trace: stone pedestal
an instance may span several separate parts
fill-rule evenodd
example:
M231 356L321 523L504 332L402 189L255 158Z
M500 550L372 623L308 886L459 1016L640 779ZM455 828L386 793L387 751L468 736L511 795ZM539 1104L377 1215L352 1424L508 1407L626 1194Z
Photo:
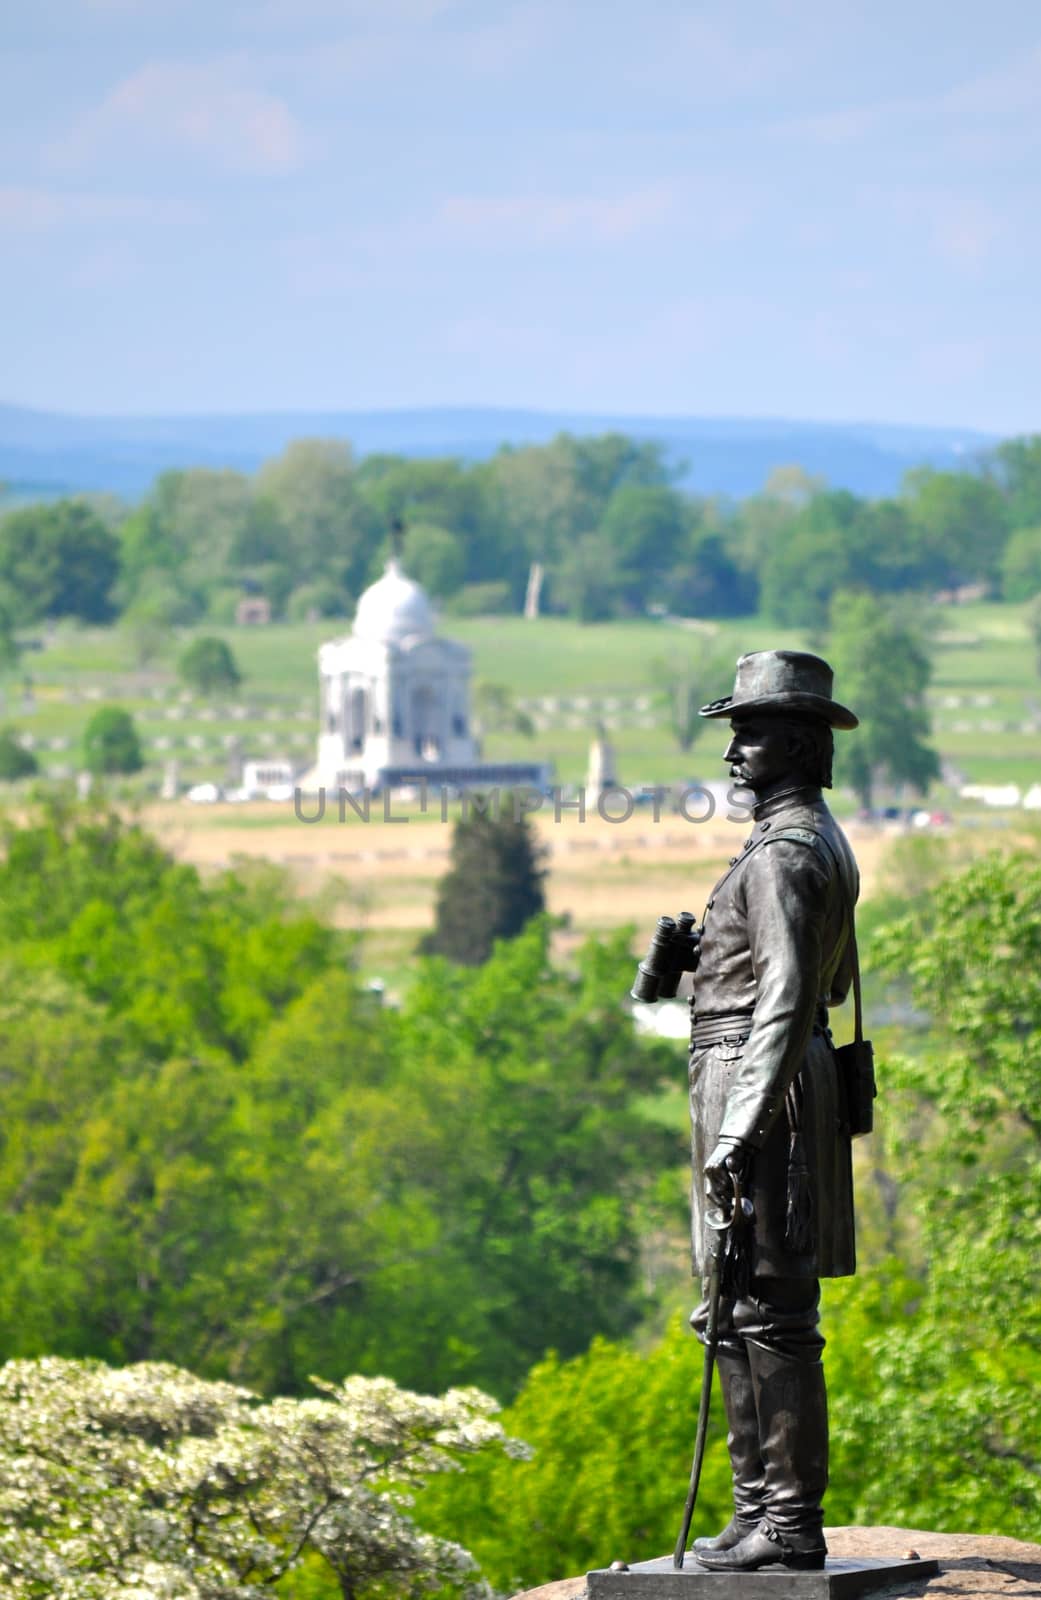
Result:
M852 1600L879 1590L898 1588L905 1594L909 1585L921 1584L940 1573L936 1559L907 1559L899 1560L829 1557L822 1571L790 1571L779 1567L751 1573L720 1573L701 1568L688 1552L683 1569L675 1569L671 1555L636 1564L627 1570L598 1569L587 1573L588 1600Z

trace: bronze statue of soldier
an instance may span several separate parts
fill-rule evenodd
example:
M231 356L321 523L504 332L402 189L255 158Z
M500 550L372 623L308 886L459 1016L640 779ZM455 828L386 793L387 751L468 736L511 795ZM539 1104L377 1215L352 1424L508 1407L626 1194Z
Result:
M822 1501L827 1481L828 1423L819 1316L819 1279L855 1272L850 1111L828 1026L828 1008L846 999L856 954L852 915L860 881L850 846L821 796L831 782L834 729L855 729L857 717L832 697L833 673L826 662L807 653L780 650L747 654L738 661L734 693L701 709L703 717L730 720L731 736L724 755L736 783L755 792L754 829L709 898L698 948L689 1069L692 1142L692 1252L695 1277L705 1278L718 1245L718 1219L740 1194L746 1214L743 1273L725 1285L717 1307L715 1356L726 1408L734 1494L734 1515L718 1537L695 1540L694 1554L701 1566L720 1571L751 1571L770 1566L814 1570L825 1564ZM690 1318L704 1340L709 1307L703 1302Z

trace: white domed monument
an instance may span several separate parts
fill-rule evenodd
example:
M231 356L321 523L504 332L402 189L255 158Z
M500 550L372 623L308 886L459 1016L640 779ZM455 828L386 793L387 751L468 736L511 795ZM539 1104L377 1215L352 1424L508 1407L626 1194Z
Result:
M322 644L318 653L321 694L321 721L317 765L305 781L307 787L391 789L431 782L462 788L544 783L546 770L538 763L480 763L470 724L471 655L466 646L437 634L432 607L422 587L406 575L396 554L387 563L382 577L361 594L350 635Z

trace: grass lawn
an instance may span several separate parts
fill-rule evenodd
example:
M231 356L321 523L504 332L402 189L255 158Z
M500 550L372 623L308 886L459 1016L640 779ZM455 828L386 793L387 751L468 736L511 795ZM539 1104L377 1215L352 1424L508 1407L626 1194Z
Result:
M150 766L142 785L155 791L164 761L177 758L182 782L224 778L229 740L239 740L245 756L282 756L303 768L314 756L317 715L317 649L322 640L347 630L346 621L248 628L202 628L170 638L165 654L142 668L134 659L134 640L120 628L82 628L66 623L38 637L42 648L25 651L18 671L32 682L31 703L15 675L5 681L0 719L34 738L43 770L76 771L85 724L98 703L124 704L138 720ZM546 759L561 782L582 782L595 724L603 719L616 747L622 780L634 786L718 774L719 732L709 729L686 755L678 749L655 691L662 662L694 652L695 636L687 626L648 620L586 625L560 618L445 618L442 629L472 649L475 681L499 682L535 708L539 727L533 740L491 731L484 742L487 759ZM1029 783L1041 775L1041 687L1022 606L980 604L947 610L938 616L931 701L936 746L970 781ZM230 643L244 677L237 694L208 702L185 692L176 675L176 659L197 632L216 632ZM755 617L704 625L722 656L771 645L805 646L806 639ZM249 826L248 814L239 810L233 825Z

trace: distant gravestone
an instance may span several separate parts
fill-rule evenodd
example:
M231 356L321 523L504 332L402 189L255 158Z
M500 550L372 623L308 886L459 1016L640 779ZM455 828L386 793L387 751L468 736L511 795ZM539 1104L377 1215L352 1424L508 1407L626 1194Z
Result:
M178 760L174 759L165 763L159 797L163 800L173 800L179 797L180 789L180 766Z

